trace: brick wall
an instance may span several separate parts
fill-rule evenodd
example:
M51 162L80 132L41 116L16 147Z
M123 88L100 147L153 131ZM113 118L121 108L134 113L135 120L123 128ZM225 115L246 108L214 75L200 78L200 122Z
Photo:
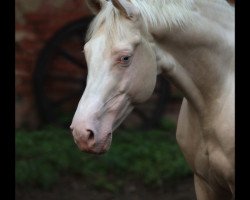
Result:
M15 70L16 84L16 128L24 126L31 128L36 128L39 124L39 118L37 113L32 90L32 75L39 52L44 46L47 41L54 33L68 22L73 21L82 17L90 14L83 0L31 0L16 0L15 8L16 18L15 29L16 27L15 38L16 66Z

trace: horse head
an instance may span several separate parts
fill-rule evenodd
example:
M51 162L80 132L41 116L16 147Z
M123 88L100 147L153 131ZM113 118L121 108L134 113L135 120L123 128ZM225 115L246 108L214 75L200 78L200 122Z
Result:
M132 110L135 104L146 101L152 95L156 82L157 70L155 53L152 46L149 41L149 36L142 22L140 14L134 5L128 0L114 0L110 1L100 0L90 0L86 2L96 16L89 29L86 43L84 46L84 52L87 63L88 69L87 85L83 95L80 100L71 125L70 127L75 141L80 150L98 154L106 152L109 148L112 140L112 133L128 115Z

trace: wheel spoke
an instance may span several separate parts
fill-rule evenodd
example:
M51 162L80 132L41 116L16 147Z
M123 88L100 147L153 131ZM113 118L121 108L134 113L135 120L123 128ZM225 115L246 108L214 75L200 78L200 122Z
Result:
M48 77L48 79L52 79L54 81L58 81L67 82L79 84L86 84L86 80L83 76L83 78L70 77L66 75L53 74L49 74Z
M149 119L144 112L143 112L137 108L135 108L134 111L134 113L138 115L144 122L147 122Z
M83 30L78 30L76 36L77 34L77 38L78 36L83 42L84 40L84 35Z
M75 91L77 92L73 92L58 100L53 102L52 105L53 106L57 106L62 105L62 104L67 102L73 98L78 98L76 97L82 96L80 95L84 92L82 91Z
M63 49L61 48L59 48L58 51L61 56L68 60L72 63L76 65L81 68L84 68L83 62L80 61L69 53Z

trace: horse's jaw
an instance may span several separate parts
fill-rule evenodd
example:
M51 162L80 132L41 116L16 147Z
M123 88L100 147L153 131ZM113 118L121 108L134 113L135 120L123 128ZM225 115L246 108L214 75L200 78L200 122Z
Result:
M117 96L111 103L111 101L103 107L96 111L87 101L82 103L84 104L79 103L78 108L73 119L71 126L70 126L74 140L80 150L89 153L98 154L102 154L108 151L111 145L112 139L112 134L115 129L119 127L119 126L128 115L133 109L133 107L127 95L122 94ZM95 108L100 108L100 106L96 104Z

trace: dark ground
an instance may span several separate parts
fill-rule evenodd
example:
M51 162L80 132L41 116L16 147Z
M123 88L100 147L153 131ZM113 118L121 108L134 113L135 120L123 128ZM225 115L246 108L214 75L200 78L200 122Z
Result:
M16 187L15 192L16 200L196 200L194 188L193 178L192 176L184 179L180 181L177 181L166 186L163 188L154 189L145 187L140 183L136 183L132 182L130 185L126 185L119 193L115 193L104 190L100 190L89 187L87 183L75 177L67 177L61 178L58 184L55 184L51 190L47 190L37 189L33 188L31 189ZM179 102L168 107L166 114L167 117L171 119L175 122L177 122L178 114L180 107L180 102Z
M82 180L76 180L76 178L66 177L68 178L62 178L59 184L56 185L49 191L38 189L27 190L27 189L16 188L16 200L143 200L196 200L194 191L193 178L189 177L170 185L166 188L158 189L147 188L137 183L131 183L131 185L126 185L120 193L113 193L106 191L93 189L88 187L86 182L85 184Z

